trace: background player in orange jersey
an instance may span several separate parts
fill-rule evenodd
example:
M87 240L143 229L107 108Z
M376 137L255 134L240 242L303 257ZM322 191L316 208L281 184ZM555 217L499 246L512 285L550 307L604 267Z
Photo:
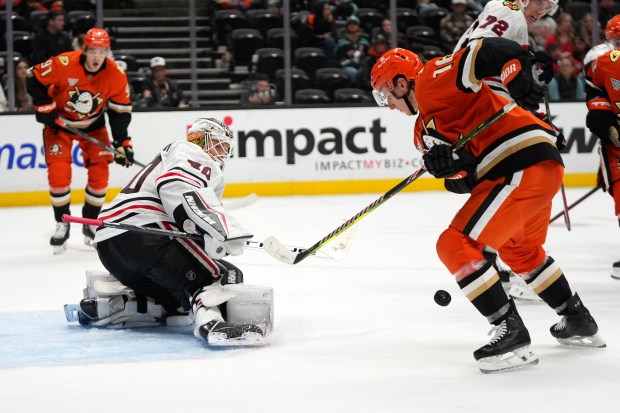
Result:
M483 254L484 245L499 252L500 257L563 319L549 328L551 333L562 344L603 348L606 344L598 335L598 326L577 294L573 293L560 267L543 249L554 195L560 190L564 170L561 157L556 146L558 137L552 128L529 111L517 106L465 144L462 150L453 151L452 144L504 107L509 101L495 93L481 79L499 74L510 95L522 106L535 111L546 88L535 81L532 76L533 56L515 42L499 38L486 38L470 42L467 47L453 54L431 60L425 66L415 53L402 49L391 49L378 60L371 73L371 82L377 102L408 115L418 114L413 140L423 155L425 168L434 176L452 182L446 188L463 193L471 192L469 197L437 241L437 251L440 259L455 278L461 290L483 316L496 327L491 341L474 352L479 368L486 373L513 370L534 365L539 361L530 348L530 336L514 305L503 290L497 272Z
M63 53L33 67L29 70L28 89L33 98L37 121L44 124L43 134L49 186L56 224L56 230L50 241L55 253L64 252L69 235L69 224L61 222L62 214L69 214L72 152L73 141L77 140L82 151L84 164L88 172L88 181L85 191L85 201L82 211L83 217L96 218L105 199L109 173L108 165L113 159L121 165L130 166L134 158L131 140L127 131L131 118L131 104L127 79L124 73L108 55L110 47L110 38L104 29L92 28L85 34L83 50ZM113 140L112 144L123 156L114 156L99 146L59 127L56 122L57 118L99 140L106 145L111 144L105 124L104 110L107 112ZM87 226L83 226L85 243L90 245L94 236L93 231Z
M586 124L590 131L600 139L600 174L601 184L614 199L615 207L615 214L620 222L620 142L618 138L620 107L620 15L615 15L607 24L605 31L607 42L600 49L603 53L590 62L586 63L586 93L588 112L586 119ZM612 265L611 278L620 279L620 260Z

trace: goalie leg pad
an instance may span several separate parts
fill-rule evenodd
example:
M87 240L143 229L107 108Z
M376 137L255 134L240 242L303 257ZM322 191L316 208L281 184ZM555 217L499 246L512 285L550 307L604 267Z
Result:
M226 286L230 289L236 292L235 296L229 299L226 303L226 307L227 321L237 324L251 324L259 326L266 336L273 330L274 320L274 309L273 302L274 292L272 287L253 285L248 285L239 284Z

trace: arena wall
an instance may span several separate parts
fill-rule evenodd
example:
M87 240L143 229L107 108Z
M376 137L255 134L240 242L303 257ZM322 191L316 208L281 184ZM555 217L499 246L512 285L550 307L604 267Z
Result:
M236 140L235 155L226 168L227 182L226 197L235 197L255 193L261 196L361 193L383 193L420 167L420 156L412 146L412 131L415 118L378 107L328 108L305 107L301 108L277 108L246 110L213 110L134 113L129 130L134 142L136 159L147 164L160 149L173 140L184 139L186 128L198 117L224 118L234 131ZM31 114L0 115L0 206L49 205L45 164L42 145L42 129ZM565 186L591 186L595 184L598 165L597 142L585 127L586 107L584 103L555 103L550 106L556 125L562 128L569 143L563 154L566 167ZM82 202L86 176L78 146L73 146L73 202ZM137 166L127 169L112 164L108 199L112 198L137 171ZM424 177L409 186L406 191L435 190L443 188L441 180Z

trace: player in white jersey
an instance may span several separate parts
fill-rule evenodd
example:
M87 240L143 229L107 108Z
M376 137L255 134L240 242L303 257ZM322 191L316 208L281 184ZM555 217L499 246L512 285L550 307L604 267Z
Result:
M499 37L514 41L524 47L529 47L528 25L534 23L547 14L552 15L557 11L558 0L528 0L524 1L500 0L494 0L488 2L477 19L463 35L459 40L455 48L455 52L467 46L471 41L482 38ZM485 82L492 90L509 100L510 96L499 77L485 78ZM548 83L553 75L551 65L539 79ZM539 62L551 64L545 57L539 54L537 57L540 61L544 59L548 62Z
M230 128L218 120L209 118L199 118L188 131L187 141L176 141L168 145L127 184L109 206L103 209L98 218L103 221L187 232L200 235L203 239L174 238L121 230L103 226L96 231L95 244L102 263L112 276L112 284L107 284L109 277L91 282L85 292L88 300L81 300L80 323L101 325L114 320L126 327L128 320L134 324L142 322L144 313L155 315L147 319L154 322L161 321L157 314L162 313L166 316L177 315L191 310L195 318L195 336L203 338L213 345L259 345L264 343L264 330L271 327L271 302L263 302L263 316L259 321L234 323L226 321L222 313L222 305L241 292L247 293L247 285L244 290L241 270L222 257L242 254L246 239L252 237L222 206L221 201L225 184L223 172L225 163L232 153L233 136ZM136 315L136 308L129 310L128 304L135 300L138 314L142 297L142 315ZM109 290L119 290L122 292L109 298ZM123 287L130 289L128 295Z

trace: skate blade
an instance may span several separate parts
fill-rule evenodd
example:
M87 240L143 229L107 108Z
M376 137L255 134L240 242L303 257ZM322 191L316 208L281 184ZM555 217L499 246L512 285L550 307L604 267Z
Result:
M606 348L606 343L602 337L598 334L591 336L577 336L565 339L560 338L556 338L560 344L573 347L601 348Z
M56 246L52 246L54 255L57 255L62 253L67 250L67 243L65 242L64 244Z
M89 236L84 236L84 244L90 247L95 247L93 238L87 237Z
M478 361L479 368L482 373L489 374L500 373L524 369L536 365L539 361L536 355L530 350L529 345L514 350L501 355L483 358Z
M537 295L531 291L525 291L521 288L517 286L512 285L509 291L509 295L516 300L523 302L529 302L534 303L538 302L542 303L544 301Z
M610 275L611 277L612 278L616 280L620 280L620 268L619 270L615 270L615 268Z
M211 333L208 336L207 342L209 346L220 347L250 347L263 346L266 344L264 336L260 334L256 333L244 333L241 337L237 338L228 338L225 334Z

